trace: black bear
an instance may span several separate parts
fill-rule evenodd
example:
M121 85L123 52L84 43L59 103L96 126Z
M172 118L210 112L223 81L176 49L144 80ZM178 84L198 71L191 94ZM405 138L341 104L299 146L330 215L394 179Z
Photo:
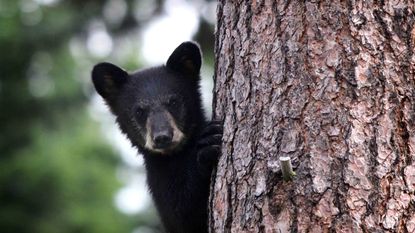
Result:
M147 173L147 182L154 201L166 231L170 233L208 233L208 209L207 211L211 172L217 162L220 151L222 128L220 122L206 120L202 106L199 84L200 80L201 52L198 45L192 42L184 42L175 49L168 59L166 65L145 69L129 74L121 68L109 63L100 63L93 68L92 79L96 90L104 99L112 112L115 116L120 128L127 136L133 145L143 154Z

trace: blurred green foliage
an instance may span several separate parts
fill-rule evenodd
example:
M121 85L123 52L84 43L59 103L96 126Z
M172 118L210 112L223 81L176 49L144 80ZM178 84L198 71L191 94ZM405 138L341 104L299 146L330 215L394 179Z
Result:
M14 157L0 164L0 174L1 192L0 197L2 204L0 210L0 224L2 231L9 232L127 232L132 228L125 216L121 216L112 203L114 190L119 186L114 174L114 167L117 163L117 159L110 148L94 133L96 126L92 124L85 113L81 111L77 115L60 122L53 128L48 128L40 124L32 127L29 137L33 139L30 145L21 147L15 151Z
M1 0L0 8L0 156L0 231L8 233L54 233L58 232L99 233L131 232L137 223L135 219L121 214L113 204L114 194L121 184L116 178L115 173L119 160L111 147L102 139L98 125L90 119L87 108L88 94L81 85L82 75L80 64L70 54L68 43L73 35L83 35L87 21L98 15L101 9L100 1L61 1L51 5L42 5L30 0Z
M0 208L0 231L8 233L110 233L131 232L141 224L157 232L157 220L150 220L148 216L127 216L120 213L114 205L114 194L121 185L115 175L120 159L102 137L97 123L92 120L88 113L88 102L92 89L89 83L89 70L96 61L93 57L86 53L83 60L76 59L71 52L70 45L74 38L85 42L90 22L98 19L103 21L112 36L116 36L138 28L150 20L152 15L160 14L163 0L154 1L155 5L148 17L137 20L132 11L135 0L126 0L127 11L122 20L116 23L106 22L101 15L106 1L96 0L55 0L53 4L41 4L50 1L42 0L0 0ZM205 51L212 51L213 41L212 26L202 20L198 37ZM127 58L125 64L128 67L137 67L137 61ZM212 57L213 52L205 53Z

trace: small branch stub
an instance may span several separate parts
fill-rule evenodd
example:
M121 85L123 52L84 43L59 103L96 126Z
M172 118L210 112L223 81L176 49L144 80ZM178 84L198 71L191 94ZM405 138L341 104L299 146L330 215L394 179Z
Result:
M283 179L285 181L289 181L293 179L296 174L293 170L292 168L291 159L290 157L281 157L279 158L280 162Z

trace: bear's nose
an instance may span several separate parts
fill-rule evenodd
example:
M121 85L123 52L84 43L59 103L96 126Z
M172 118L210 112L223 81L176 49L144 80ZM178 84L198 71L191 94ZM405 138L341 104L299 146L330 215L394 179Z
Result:
M160 149L164 149L168 147L172 142L172 136L170 132L166 131L161 131L156 133L155 132L153 139L154 145L155 143L155 148Z

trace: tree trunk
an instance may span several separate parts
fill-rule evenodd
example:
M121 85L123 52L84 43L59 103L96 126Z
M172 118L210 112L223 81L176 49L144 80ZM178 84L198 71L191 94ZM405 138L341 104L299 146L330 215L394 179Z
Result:
M224 121L223 149L212 191L210 222L212 232L415 232L415 45L415 1L285 1L269 0L249 1L219 1L217 10L218 20L216 39L216 58L214 116ZM293 160L296 175L292 181L286 182L282 180L278 159L282 156L289 156Z

